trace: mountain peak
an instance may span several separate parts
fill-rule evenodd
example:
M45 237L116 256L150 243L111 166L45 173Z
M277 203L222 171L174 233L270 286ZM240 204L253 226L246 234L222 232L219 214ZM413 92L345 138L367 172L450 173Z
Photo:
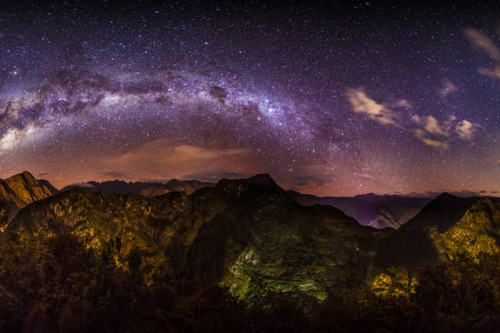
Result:
M436 201L445 200L452 200L458 197L447 192L443 192L435 198Z
M279 187L271 176L266 173L258 174L253 176L249 178L239 179L228 179L224 178L217 183L218 186L224 187L229 189L238 188L240 191L244 186L245 188L252 187L260 187L264 188L275 187Z
M216 185L216 187L225 192L229 193L238 197L244 193L250 196L260 195L264 193L270 194L273 193L281 193L286 196L285 192L273 179L269 174L258 174L249 178L239 179L223 179L219 181Z
M27 171L23 171L23 172L12 176L6 179L6 181L10 181L9 180L13 181L20 178L28 180L36 180L36 179L31 173Z
M255 184L266 185L277 185L273 178L268 174L266 173L262 173L264 174L258 174L252 177L248 178L248 181Z
M15 214L21 208L35 201L43 199L56 193L58 191L46 181L42 180L37 180L32 174L27 171L21 173L10 177L4 180L0 180L0 201L11 207L11 214Z
M476 197L466 198L458 197L445 192L440 195L430 202L412 219L408 223L403 226L406 228L410 228L419 227L424 225L429 226L437 225L440 232L446 232L452 225L456 223L473 204L481 198Z
M21 175L33 178L35 177L29 172L25 170L25 171L22 172Z

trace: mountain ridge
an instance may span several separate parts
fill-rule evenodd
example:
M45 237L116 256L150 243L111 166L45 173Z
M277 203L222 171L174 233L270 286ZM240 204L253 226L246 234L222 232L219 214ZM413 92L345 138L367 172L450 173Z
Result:
M319 299L325 299L327 288L362 281L368 273L368 263L373 254L373 245L370 237L377 230L361 226L353 219L334 207L317 205L313 207L300 206L288 197L286 193L269 175L263 174L246 179L234 180L223 179L213 187L204 187L188 195L184 192L172 192L151 198L113 194L76 189L38 201L22 209L9 225L5 237L11 237L19 233L42 230L50 235L69 233L77 236L91 247L101 251L108 251L118 266L128 268L130 257L137 253L143 253L140 266L149 280L159 271L166 271L193 281L217 281L228 288L237 297L253 299L264 297L264 290L273 291L281 290L296 295L311 295ZM357 279L347 278L339 267L349 266L353 260L359 263L349 269L358 272Z
M141 195L146 197L150 197L164 194L173 191L183 191L190 194L199 189L205 187L212 187L216 185L214 183L204 182L196 180L186 180L180 181L176 179L170 179L167 183L153 182L126 182L122 180L106 181L102 182L90 181L86 183L71 184L61 189L62 192L77 188L83 188L93 190L99 190L108 193L131 195Z
M481 252L490 253L500 253L500 198L490 197L481 197L461 198L448 193L444 193L430 202L413 218L381 243L379 250L375 259L375 266L387 268L393 266L405 267L409 271L414 271L426 264L449 259L463 253L471 255L477 255ZM400 252L399 256L391 255Z
M9 215L12 217L22 208L31 203L48 197L56 193L57 191L48 181L42 180L37 180L31 173L24 171L23 173L17 174L6 179L0 179L0 202L3 202L9 209Z
M294 191L287 191L290 197L300 204L310 206L317 204L329 205L338 208L348 215L356 219L361 225L370 226L379 229L388 228L397 229L408 221L418 213L432 198L424 197L410 197L391 195L376 195L372 193L350 197L320 197L312 195L304 194Z
M500 199L491 197L461 198L445 193L430 201L409 221L398 229L386 228L382 230L363 225L331 205L301 205L268 174L260 174L246 179L222 179L212 187L202 187L189 194L184 191L175 191L150 197L110 193L79 188L57 193L31 203L20 210L0 235L0 287L7 292L0 293L0 325L13 321L21 325L28 318L33 325L45 317L47 324L66 318L88 320L81 316L92 305L91 313L99 316L101 306L112 311L102 319L133 317L141 325L152 316L160 320L157 325L162 327L164 322L178 322L180 313L186 318L200 312L206 302L214 303L214 310L219 315L222 303L230 309L239 306L245 316L259 309L277 318L286 312L285 318L313 317L317 325L339 310L338 315L320 328L335 324L348 314L351 323L358 323L360 316L373 328L380 324L377 318L400 318L404 329L414 319L427 318L420 312L413 312L413 306L424 312L428 302L439 304L444 296L455 302L458 294L448 288L465 289L464 301L470 302L469 290L478 297L477 305L493 306L495 289L488 287L498 285L498 256L500 252ZM220 291L204 300L199 295L206 289ZM5 203L0 202L0 223L8 210ZM20 315L13 319L2 317L2 313L15 313ZM476 260L482 260L482 269L475 273ZM386 315L384 306L392 304L390 315ZM433 323L424 322L417 327L434 327ZM451 268L462 269L450 278ZM188 327L189 323L182 321L177 327ZM124 315L131 303L133 311ZM474 311L469 321L476 323ZM424 300L425 288L431 288ZM376 307L376 316L368 315Z

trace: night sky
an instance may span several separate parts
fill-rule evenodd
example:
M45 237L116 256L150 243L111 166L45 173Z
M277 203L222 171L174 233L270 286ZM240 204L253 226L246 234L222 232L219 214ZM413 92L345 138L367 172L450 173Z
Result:
M172 2L160 6L147 2L103 2L91 6L81 1L65 1L48 5L21 3L0 8L0 179L26 170L58 187L91 180L164 181L172 178L216 181L222 178L239 178L269 172L282 187L319 195L352 195L371 192L382 193L472 192L497 196L500 188L500 10L494 2L455 7L442 4L435 7L403 6L393 7L386 2L301 1L278 5L250 1L244 4L215 5L208 1Z

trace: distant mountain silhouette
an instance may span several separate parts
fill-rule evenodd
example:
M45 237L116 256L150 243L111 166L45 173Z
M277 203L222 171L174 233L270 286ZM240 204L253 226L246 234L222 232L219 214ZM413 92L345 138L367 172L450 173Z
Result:
M354 218L362 225L369 226L379 229L388 227L397 229L404 224L419 212L432 198L422 197L409 197L393 195L378 195L372 194L358 195L354 197L319 197L312 195L307 195L292 191L288 191L289 196L300 204L308 206L316 204L330 205L342 210L345 214Z
M63 192L77 188L101 191L112 194L139 195L150 197L164 194L173 191L183 191L189 194L193 193L194 191L204 187L212 187L216 185L212 183L197 181L198 180L182 181L172 179L166 184L155 182L127 182L119 180L100 182L91 181L87 183L74 184L67 186L60 191Z

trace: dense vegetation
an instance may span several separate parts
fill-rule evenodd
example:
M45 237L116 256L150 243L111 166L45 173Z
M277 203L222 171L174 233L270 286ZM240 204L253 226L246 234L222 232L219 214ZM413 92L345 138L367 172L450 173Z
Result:
M0 331L59 332L194 331L290 331L389 332L442 332L491 331L500 326L500 255L481 254L473 258L464 254L447 261L434 264L421 269L416 279L418 283L408 295L390 296L377 296L367 287L361 285L354 288L330 290L325 301L304 311L297 305L304 300L294 300L278 292L268 296L268 303L257 303L250 309L242 302L236 300L222 288L215 284L194 285L188 281L180 280L158 270L152 278L145 280L141 271L142 254L134 252L128 256L126 265L117 265L110 253L89 248L76 236L69 234L49 235L41 231L14 234L0 244Z
M362 226L333 207L319 205L308 207L300 206L266 174L240 180L223 180L214 186L197 190L190 195L183 192L173 192L150 198L90 191L74 190L53 195L30 175L24 173L5 182L4 190L11 196L0 202L0 305L0 332L165 332L283 331L316 332L487 332L500 328L500 200L493 198L459 198L444 194L429 203L414 218L397 230L378 230ZM21 208L20 203L26 205L11 221L9 208Z

